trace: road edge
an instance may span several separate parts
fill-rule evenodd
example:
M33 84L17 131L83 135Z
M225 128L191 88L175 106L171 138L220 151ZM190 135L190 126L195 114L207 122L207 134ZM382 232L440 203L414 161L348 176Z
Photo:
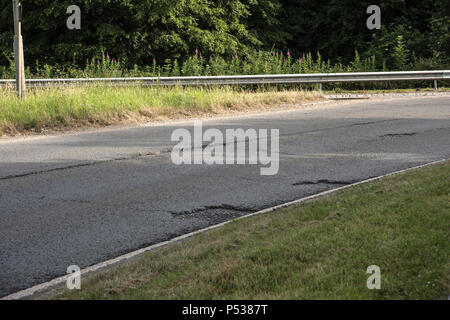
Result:
M280 209L305 202L316 199L359 185L364 184L387 177L396 175L413 170L450 161L449 158L431 162L401 170L364 180L337 188L325 191L265 209L211 226L179 236L169 240L148 246L131 252L112 259L101 262L81 270L81 275L85 275L97 272L140 255L146 252L174 243L190 238L198 234L210 231L224 226L230 223L258 215L271 212ZM27 298L32 300L32 296L52 289L62 284L72 275L68 274L17 292L0 298L0 300L18 300Z

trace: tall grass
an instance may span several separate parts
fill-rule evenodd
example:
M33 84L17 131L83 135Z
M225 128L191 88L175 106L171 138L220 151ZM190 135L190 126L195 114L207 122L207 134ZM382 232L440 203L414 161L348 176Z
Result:
M271 51L273 52L258 51L244 57L236 55L227 59L220 57L205 58L197 51L182 63L177 60L158 61L154 59L151 65L128 68L119 60L115 59L104 53L101 57L87 61L84 68L80 68L75 65L69 63L63 66L40 65L37 61L35 68L26 68L26 77L31 78L79 78L89 77L94 78L103 77L178 76L239 75L264 74L284 74L358 72L389 71L384 64L379 64L374 57L366 58L361 58L357 51L352 62L346 65L340 62L333 63L329 60L324 60L320 54L313 55L310 53L296 58L289 52ZM398 52L398 70L444 69L450 67L439 64L435 61L413 57L413 62L407 65L404 59L404 54L399 47ZM10 66L0 66L0 78L14 78L14 66L12 60Z
M105 125L128 122L148 121L169 118L176 118L209 113L219 113L249 109L257 109L285 103L299 103L310 100L321 99L319 93L296 90L286 90L276 91L272 90L248 91L230 87L198 88L176 88L124 87L115 88L99 85L92 85L87 87L75 88L58 88L29 90L23 100L18 99L14 90L0 89L0 134L13 134L25 131L41 131L47 129L71 128L80 126Z
M98 78L121 77L153 77L176 76L205 76L228 75L277 74L333 73L350 72L365 72L388 71L385 65L377 62L375 57L361 58L357 51L352 62L346 65L340 62L333 63L329 60L324 60L320 54L313 55L310 53L296 58L289 52L271 51L273 52L258 51L243 57L236 55L227 59L220 57L213 57L205 58L198 50L184 61L173 60L158 61L154 59L152 65L142 66L135 65L130 69L120 61L110 57L107 53L98 58L87 61L83 69L69 63L63 66L40 65L38 62L32 71L28 66L26 72L26 78ZM400 42L397 52L398 59L396 60L397 70L410 70L443 69L450 68L450 66L440 64L432 59L425 59L412 57L410 62L406 64L405 55ZM344 89L348 90L367 89L392 89L410 87L432 87L432 82L402 83L384 83L354 84L327 84L324 89ZM13 62L8 66L0 66L0 78L14 78L15 72ZM283 86L283 88L291 88L291 86Z

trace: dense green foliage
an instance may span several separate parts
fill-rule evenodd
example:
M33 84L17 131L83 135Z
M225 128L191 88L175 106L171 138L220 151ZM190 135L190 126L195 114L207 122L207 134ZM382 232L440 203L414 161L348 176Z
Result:
M399 35L404 38L408 50L419 57L430 58L444 51L449 56L448 46L450 43L445 31L449 28L450 5L448 0L392 0L382 1L329 0L321 1L299 0L285 0L285 17L284 30L290 35L287 45L291 48L301 52L314 51L319 51L328 58L334 59L343 58L345 62L352 57L355 49L359 50L363 56L376 55L378 61L386 60L389 66L391 67L388 57L393 53L392 48L396 45ZM382 19L382 30L368 30L365 26L365 22L368 16L366 10L370 4L377 4L381 7ZM436 47L435 37L440 37L444 42Z
M312 51L316 60L319 51L324 62L330 59L332 64L351 66L357 49L361 59L374 59L376 69L440 69L448 67L450 52L450 0L386 0L379 4L382 10L382 30L370 30L366 29L367 7L382 1L338 0L157 0L76 0L82 11L82 30L67 30L66 23L68 16L65 9L75 1L25 0L23 29L26 62L30 72L37 75L45 74L54 75L58 73L70 74L69 70L79 70L90 68L92 58L96 60L106 53L116 61L120 61L121 72L136 69L152 71L155 63L167 74L200 74L194 70L183 72L187 61L192 58L197 49L203 60L203 74L215 73L204 69L217 59L227 65L216 70L228 69L230 75L236 55L250 65L259 49L271 53L274 48L286 53L289 49L293 62ZM3 0L4 4L0 9L0 78L11 75L13 28L11 0ZM264 68L263 64L252 69ZM279 68L271 65L270 70Z

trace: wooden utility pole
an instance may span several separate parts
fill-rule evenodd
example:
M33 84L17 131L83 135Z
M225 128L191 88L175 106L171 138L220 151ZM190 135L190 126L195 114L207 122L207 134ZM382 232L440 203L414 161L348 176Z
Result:
M25 95L25 75L23 46L22 31L22 0L12 0L13 4L14 30L15 30L14 43L14 53L16 76L16 87L18 94L19 98L23 98Z

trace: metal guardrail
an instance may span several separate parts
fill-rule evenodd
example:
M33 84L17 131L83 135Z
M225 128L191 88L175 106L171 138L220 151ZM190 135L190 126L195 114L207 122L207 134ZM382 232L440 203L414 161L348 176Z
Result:
M389 81L395 81L434 80L437 87L436 81L450 79L450 70L443 70L439 71L417 71L395 72L374 72L352 73L333 73L311 74L288 74L266 75L213 76L162 77L141 77L119 78L95 78L61 79L27 79L26 83L28 87L50 87L66 85L82 85L96 83L115 86L128 85L163 86L173 86L177 85L184 86L215 85L243 85L266 84L323 83L364 82ZM0 86L15 86L15 80L0 80Z

